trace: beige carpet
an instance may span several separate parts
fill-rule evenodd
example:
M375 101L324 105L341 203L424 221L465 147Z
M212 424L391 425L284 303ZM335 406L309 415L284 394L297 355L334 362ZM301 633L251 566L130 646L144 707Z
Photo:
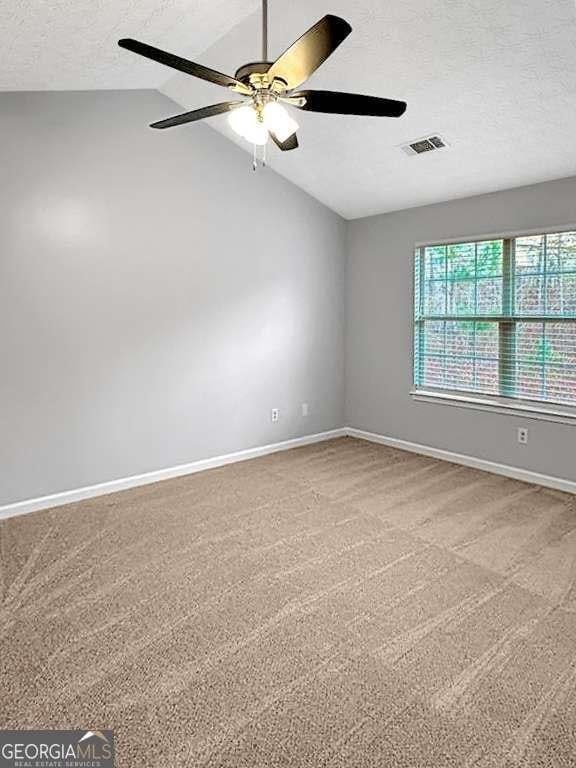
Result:
M135 768L223 767L454 768L562 767L576 765L576 498L424 457L344 438L1 523L0 726L19 728L83 727L115 729L119 766Z

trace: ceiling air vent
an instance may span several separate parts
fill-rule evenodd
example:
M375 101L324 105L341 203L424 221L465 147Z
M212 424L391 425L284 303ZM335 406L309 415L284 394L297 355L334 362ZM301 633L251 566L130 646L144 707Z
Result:
M436 134L423 138L419 139L402 146L402 148L409 156L417 155L444 148L448 146L447 142L443 138Z

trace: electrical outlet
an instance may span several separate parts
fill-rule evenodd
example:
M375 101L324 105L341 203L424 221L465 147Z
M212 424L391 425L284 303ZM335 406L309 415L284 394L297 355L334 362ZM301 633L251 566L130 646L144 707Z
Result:
M528 429L526 428L518 428L517 433L517 440L519 444L524 444L524 445L528 443Z
M302 403L301 409L302 417L307 417L309 413L309 408L308 403L304 402L305 403Z
M274 407L271 411L271 421L274 422L278 422L279 420L279 409L275 408Z

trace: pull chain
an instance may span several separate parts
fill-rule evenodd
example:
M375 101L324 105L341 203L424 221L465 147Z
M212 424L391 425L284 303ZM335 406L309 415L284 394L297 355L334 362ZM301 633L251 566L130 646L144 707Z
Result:
M252 170L257 171L259 163L263 169L264 168L267 167L267 143L262 146L261 158L259 157L258 150L259 145L253 144Z

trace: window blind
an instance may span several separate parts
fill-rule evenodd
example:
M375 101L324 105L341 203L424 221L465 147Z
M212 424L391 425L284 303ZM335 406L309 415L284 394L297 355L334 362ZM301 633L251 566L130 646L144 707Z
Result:
M576 231L420 247L416 249L415 268L415 327L414 376L416 388L459 391L544 402L576 405Z

